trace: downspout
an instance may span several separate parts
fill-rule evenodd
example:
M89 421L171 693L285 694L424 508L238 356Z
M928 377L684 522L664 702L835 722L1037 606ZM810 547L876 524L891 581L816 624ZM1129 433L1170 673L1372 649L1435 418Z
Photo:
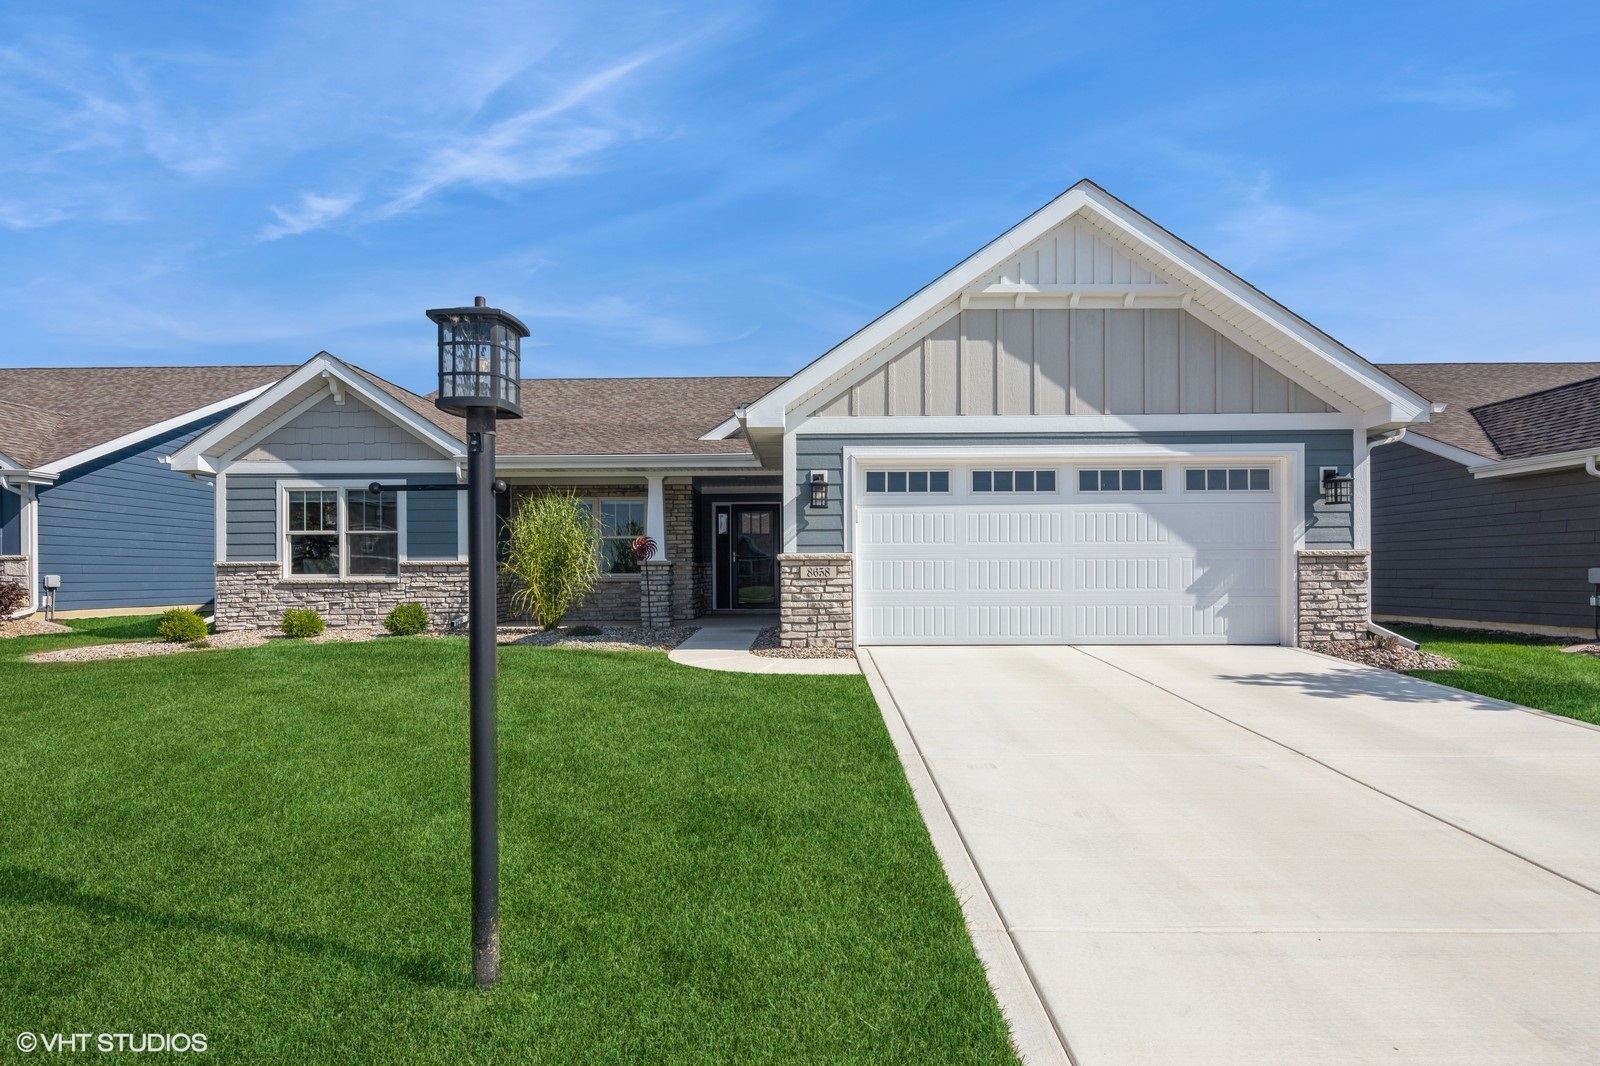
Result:
M0 491L8 491L16 493L21 501L19 509L19 533L22 539L20 547L27 560L27 569L25 585L29 599L26 607L10 616L11 620L20 620L31 616L39 610L37 528L37 500L26 480L19 486L13 485L9 477L0 474Z
M1366 627L1369 633L1382 640L1392 641L1409 650L1416 650L1419 646L1417 642L1404 637L1377 624L1371 617L1371 598L1369 594ZM1404 439L1408 429L1402 428L1388 432L1376 439L1367 441L1367 451L1370 459L1370 452L1375 448L1396 443Z
M1600 478L1600 469L1597 469L1597 459L1600 459L1600 455L1591 455L1585 459L1585 470L1588 475Z

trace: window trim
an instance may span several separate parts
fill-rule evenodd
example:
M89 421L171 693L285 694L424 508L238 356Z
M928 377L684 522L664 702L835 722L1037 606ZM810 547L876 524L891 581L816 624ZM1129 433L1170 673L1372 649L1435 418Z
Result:
M605 539L601 533L603 527L600 507L601 503L638 503L645 511L645 529L648 534L648 500L646 496L638 495L624 496L579 496L578 500L589 507L593 529L595 533L597 546ZM630 573L599 573L598 581L638 581L642 576L642 571Z
M403 567L410 561L407 552L407 492L396 491L396 537L397 573L393 575L353 575L348 573L347 537L351 534L348 521L348 492L365 491L374 480L382 481L387 479L379 476L360 480L340 479L296 480L280 479L275 484L276 499L275 545L281 580L294 583L391 584L401 580ZM320 575L296 574L290 570L292 555L289 549L288 498L291 491L337 491L337 511L340 569L338 574Z
M967 470L967 493L972 496L990 497L1015 495L1031 498L1043 496L1058 496L1062 494L1062 472L1060 467L1047 465L1005 465L984 467L971 466ZM978 489L974 483L978 474L989 474L992 482L993 475L1002 472L1011 474L1015 486L1015 474L1026 473L1033 475L1036 483L1039 473L1047 473L1053 476L1055 484L1051 489L1032 488L1028 489L1013 488L1004 490L996 488Z
M862 494L874 497L901 498L949 497L955 495L953 471L948 467L903 466L882 468L861 471ZM913 491L909 487L903 491L894 491L886 487L882 490L873 490L868 487L868 478L875 473L881 473L887 475L898 473L909 475L913 473L939 474L946 476L946 488L942 490L929 489L922 491Z
M1245 494L1259 494L1270 495L1278 491L1275 481L1277 477L1273 464L1237 466L1233 464L1223 465L1204 464L1196 465L1185 463L1182 468L1183 482L1181 491L1185 493L1207 494L1212 493ZM1188 480L1190 472L1218 470L1225 472L1235 469L1245 469L1247 483L1250 474L1258 470L1264 471L1267 475L1268 483L1266 487L1261 489L1247 487L1236 489L1227 487L1217 488L1202 487L1197 489L1189 487Z
M1168 477L1170 471L1165 464L1129 464L1125 463L1087 464L1073 466L1072 495L1106 497L1164 495L1169 493L1172 479ZM1084 489L1081 484L1081 475L1087 471L1101 473L1112 470L1120 472L1131 470L1140 472L1141 487L1137 489ZM1142 488L1144 473L1151 470L1158 472L1163 486L1157 489Z

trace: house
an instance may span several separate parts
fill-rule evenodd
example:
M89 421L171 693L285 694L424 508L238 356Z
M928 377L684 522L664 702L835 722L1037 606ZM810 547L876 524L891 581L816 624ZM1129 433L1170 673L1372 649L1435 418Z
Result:
M717 610L779 609L785 644L845 647L881 643L1289 643L1361 636L1368 626L1369 446L1430 418L1430 402L1097 186L1082 181L789 378L528 380L523 388L525 419L499 423L497 475L511 485L508 506L534 492L570 491L587 501L603 543L606 575L580 616L637 617L652 626ZM463 424L424 398L322 352L172 452L171 469L214 481L218 626L274 624L287 606L314 606L334 623L375 622L396 602L420 599L438 619L460 613L466 600L461 493L382 490L382 484L453 484L463 477ZM660 557L640 562L627 545L642 530L660 545Z
M1565 363L1445 363L1384 366L1389 375L1446 406L1426 424L1411 427L1395 446L1378 449L1373 456L1373 519L1374 611L1380 618L1405 622L1562 636L1592 636L1596 628L1589 572L1600 560L1600 362Z
M212 486L171 470L161 459L292 369L280 366L120 367L0 369L0 579L19 581L31 594L27 612L38 607L43 574L61 578L56 605L64 614L123 612L201 605L211 600L213 587Z

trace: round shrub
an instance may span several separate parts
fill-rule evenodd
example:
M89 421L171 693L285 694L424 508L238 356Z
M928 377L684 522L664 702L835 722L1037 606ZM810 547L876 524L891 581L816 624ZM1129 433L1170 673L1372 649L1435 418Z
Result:
M416 635L425 631L428 625L428 616L423 604L416 602L407 602L399 605L392 609L384 620L384 627L390 634L398 636Z
M0 580L0 620L4 619L15 612L20 610L29 598L27 590L18 582L11 580Z
M280 628L285 635L292 638L307 638L319 635L325 630L325 622L317 611L310 609L290 609L285 611Z
M195 611L184 609L175 609L163 612L156 626L157 635L163 640L172 643L189 643L204 640L208 634L208 628L203 618Z

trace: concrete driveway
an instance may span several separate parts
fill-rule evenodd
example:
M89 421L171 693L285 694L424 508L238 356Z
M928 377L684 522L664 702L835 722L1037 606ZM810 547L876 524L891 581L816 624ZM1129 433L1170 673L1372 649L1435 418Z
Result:
M1061 1043L1078 1064L1600 1063L1600 730L1387 673L1287 648L1023 648L872 648L861 655L978 943L1029 1060L1061 1059Z

